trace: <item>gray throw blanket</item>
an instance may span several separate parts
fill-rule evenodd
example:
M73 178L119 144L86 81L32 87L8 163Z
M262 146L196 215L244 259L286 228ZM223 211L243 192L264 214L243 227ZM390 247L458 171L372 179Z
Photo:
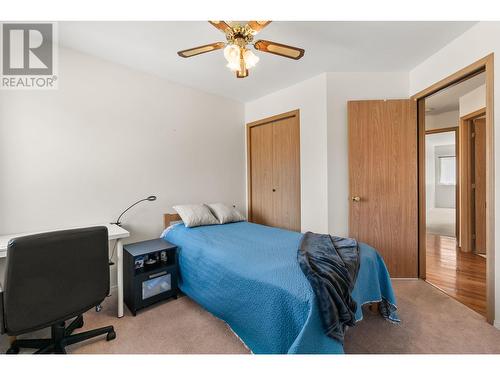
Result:
M310 283L317 297L322 321L325 332L328 336L343 342L346 326L354 326L357 304L350 295L353 288L358 274L360 261L358 243L353 239L336 237L325 234L317 234L307 231L302 240L298 252L298 261L303 272Z

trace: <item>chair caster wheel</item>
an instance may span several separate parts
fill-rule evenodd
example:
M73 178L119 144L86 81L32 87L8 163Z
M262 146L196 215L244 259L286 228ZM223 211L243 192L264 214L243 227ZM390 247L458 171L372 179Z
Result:
M18 354L20 350L18 347L10 347L6 352L6 354Z
M107 334L106 339L108 341L114 340L116 337L116 332L114 331L112 331Z

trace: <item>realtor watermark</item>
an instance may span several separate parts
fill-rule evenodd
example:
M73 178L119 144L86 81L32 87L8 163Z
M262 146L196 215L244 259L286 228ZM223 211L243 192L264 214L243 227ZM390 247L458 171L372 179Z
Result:
M57 60L58 55L57 24L48 22L26 23L13 23L1 22L0 77L0 89L56 89L58 81Z

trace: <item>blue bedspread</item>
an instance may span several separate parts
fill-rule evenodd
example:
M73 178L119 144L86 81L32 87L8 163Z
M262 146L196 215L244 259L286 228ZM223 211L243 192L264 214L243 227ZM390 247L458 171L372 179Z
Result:
M344 353L342 344L324 334L315 295L297 260L297 250L303 234L246 222L188 228L181 224L175 225L162 237L179 247L180 287L183 292L214 315L228 323L232 329L254 353ZM361 304L378 301L383 298L395 305L396 301L388 273L383 260L375 250L367 245L360 244L361 265L352 295L358 304L356 315L357 320L362 319Z

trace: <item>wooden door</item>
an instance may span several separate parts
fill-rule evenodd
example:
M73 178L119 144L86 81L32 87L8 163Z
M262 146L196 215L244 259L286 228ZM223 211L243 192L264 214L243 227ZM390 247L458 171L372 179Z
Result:
M475 218L474 222L475 234L475 252L481 254L486 254L486 125L484 117L473 121L474 127L473 133L474 135L474 187L474 203L475 207L474 212Z
M272 123L262 125L250 128L249 135L249 146L251 150L249 154L250 158L250 178L251 182L250 187L251 206L249 212L251 221L265 225L274 225L273 202L273 196L271 192L273 188L273 132Z
M300 231L300 133L299 123L296 117L289 117L272 123L273 135L273 194L274 226L291 230Z
M300 200L300 134L299 111L293 111L287 113L258 121L247 125L248 171L248 180L249 204L248 209L250 221L262 224L291 230L300 231L301 227L300 217L301 213Z
M417 145L416 102L411 100L396 100L376 101L352 101L348 103L349 149L350 217L350 236L373 247L382 255L392 277L418 277L418 235Z

